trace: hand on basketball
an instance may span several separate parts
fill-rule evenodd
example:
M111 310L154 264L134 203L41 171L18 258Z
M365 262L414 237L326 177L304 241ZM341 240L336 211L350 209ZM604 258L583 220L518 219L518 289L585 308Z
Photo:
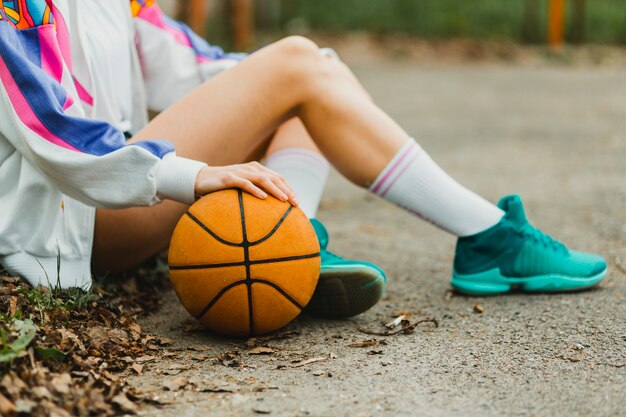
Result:
M243 164L214 167L210 166L202 169L197 176L195 186L195 194L202 195L221 190L231 188L239 188L258 198L263 199L267 198L268 193L281 201L288 201L295 206L299 204L295 193L286 182L282 176L257 162L252 162Z

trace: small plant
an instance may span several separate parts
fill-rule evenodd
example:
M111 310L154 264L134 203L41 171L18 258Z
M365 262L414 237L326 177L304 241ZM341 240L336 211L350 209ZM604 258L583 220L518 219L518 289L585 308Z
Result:
M22 320L21 315L16 313L12 318L2 316L2 326L0 329L0 363L9 363L20 356L35 338L37 331L37 327L30 319ZM14 337L14 341L9 339Z

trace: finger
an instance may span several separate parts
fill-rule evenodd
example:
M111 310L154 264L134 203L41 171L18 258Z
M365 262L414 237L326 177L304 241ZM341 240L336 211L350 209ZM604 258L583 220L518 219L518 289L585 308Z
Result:
M244 178L237 178L232 181L232 186L239 188L260 199L266 199L268 194L258 187L251 181Z
M287 201L287 200L295 206L297 206L299 203L297 196L295 192L287 182L282 175L262 165L259 165L261 170L267 173L272 182L287 196L283 201Z
M252 182L261 187L275 197L281 201L286 201L289 199L288 195L284 192L274 183L270 177L262 175L264 176L259 176L252 179Z
M279 177L275 179L275 181L276 185L287 195L290 202L295 206L299 205L299 202L297 194L295 192L287 182L286 180L281 177Z
M278 185L279 182L285 185L279 185L279 188L284 191L289 195L290 194L296 195L294 191L281 174L273 170L262 165L260 165L260 169L267 173L271 177L272 181ZM286 187L286 191L285 188L283 188Z

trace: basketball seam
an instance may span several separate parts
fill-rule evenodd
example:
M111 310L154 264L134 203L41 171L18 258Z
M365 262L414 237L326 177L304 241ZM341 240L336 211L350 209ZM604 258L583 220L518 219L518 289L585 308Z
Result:
M290 206L285 212L281 218L276 224L272 230L265 236L257 241L249 242L250 246L255 246L267 240L274 235L285 220L292 210L294 206Z
M300 310L303 310L304 307L296 300L278 285L269 281L256 278L258 279L253 279L253 283L259 283L267 285L273 288L281 294L289 301L294 305Z
M229 246L240 247L244 248L244 242L240 243L231 242L226 240L218 235L196 217L188 210L185 214L189 217L196 223L204 230L221 243ZM252 242L246 242L250 245L247 246L255 246L267 240L273 236L277 231L292 210L294 206L290 206L285 212L280 219L269 233L260 239Z
M229 246L239 247L243 247L243 243L236 243L228 241L224 239L219 236L203 223L198 219L189 211L188 210L185 214L189 217L203 229L219 242Z
M215 264L189 265L169 266L170 270L187 270L210 269L224 267L246 266L245 260L240 262L238 262ZM319 252L315 253L288 257L277 258L273 258L257 260L253 260L249 261L249 265L255 265L271 263L277 263L293 261L316 258L320 256Z
M249 245L249 242L247 238L247 234L245 218L245 213L243 199L243 193L241 189L238 189L238 199L240 211L240 217L243 239L244 258L246 274L246 282L248 298L249 320L249 331L250 335L254 335L253 303L252 298L252 285L250 281L251 277L250 272Z
M196 315L196 319L199 319L206 314L215 303L229 290L235 287L244 283L245 283L245 280L240 280L233 283L232 283L225 287L215 296L213 298L201 311L201 312Z
M222 289L218 294L213 297L213 298L201 312L195 315L195 319L201 319L217 302L223 296L230 290L237 286L246 284L246 280L242 279L230 284ZM302 305L278 285L263 279L259 279L251 278L251 284L258 283L267 285L275 289L296 307L300 310L305 309Z

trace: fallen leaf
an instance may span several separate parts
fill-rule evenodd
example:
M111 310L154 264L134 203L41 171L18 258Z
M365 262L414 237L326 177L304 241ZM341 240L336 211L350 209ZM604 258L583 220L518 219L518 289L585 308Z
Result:
M396 335L401 333L408 334L412 334L419 325L424 323L433 325L435 327L439 327L439 323L436 319L429 317L430 318L423 319L413 323L411 323L407 320L403 320L403 325L401 328L394 330L388 330L381 332L367 329L357 326L358 330L366 334L377 336L391 336Z
M40 386L36 387L33 387L31 390L32 394L37 398L42 399L52 399L52 395L48 389L44 387Z
M167 390L173 391L177 391L185 387L188 383L188 382L185 378L181 377L173 377L175 378L170 378L165 380L163 383L163 387Z
M300 361L296 361L292 363L291 367L295 368L305 366L314 363L327 360L329 358L325 357L315 357L317 358L312 358Z
M26 399L19 399L15 401L15 406L18 413L23 414L31 414L33 410L36 406L37 404L33 401Z
M396 317L396 318L389 322L384 324L384 326L390 329L391 329L398 326L402 321L406 319L406 315L403 314Z
M158 339L160 345L169 345L174 343L175 342L174 339L166 338L167 337L163 337Z
M274 349L269 347L264 347L260 346L252 349L247 352L250 355L258 355L269 354L273 354L277 352L278 351Z
M44 360L51 360L62 361L66 358L67 354L59 349L54 348L47 348L35 347L35 352L40 359Z
M138 407L123 394L119 394L114 396L111 401L119 407L121 411L134 414L138 412Z
M91 342L92 346L93 346L99 349L102 349L104 345L108 342L109 339L106 331L103 327L95 326L90 328L87 332L87 334Z
M70 386L72 382L70 374L64 373L55 377L51 380L51 384L53 388L57 393L62 394L69 394L70 390Z
M364 340L362 341L349 344L348 347L357 348L362 348L375 346L379 344L380 343L378 340L374 339L369 339L371 340Z
M15 405L8 399L3 395L0 392L0 415L5 416L11 416L16 414L17 413L17 409Z
M138 363L132 364L130 368L134 371L139 375L142 375L144 367L144 366Z
M207 346L199 344L195 344L187 347L188 350L196 351L200 352L204 352L207 350Z

